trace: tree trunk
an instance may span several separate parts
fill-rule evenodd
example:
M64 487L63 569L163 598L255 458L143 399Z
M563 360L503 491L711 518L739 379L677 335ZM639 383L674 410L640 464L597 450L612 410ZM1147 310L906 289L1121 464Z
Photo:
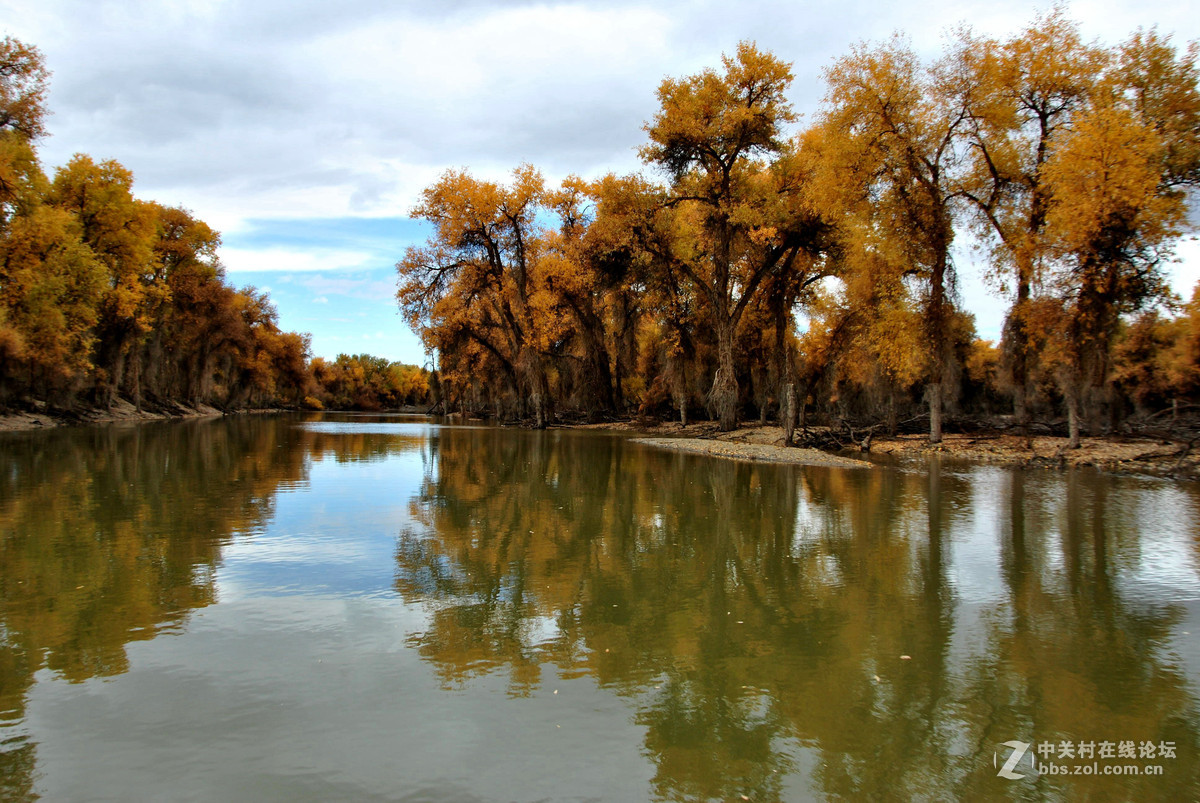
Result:
M796 419L796 392L794 384L788 383L785 389L783 411L783 424L785 436L785 446L792 446Z
M931 377L928 394L930 410L930 444L942 443L943 385L945 380L948 349L947 337L949 305L946 295L946 275L949 264L948 250L953 237L948 216L943 218L946 225L943 229L945 236L937 240L938 254L931 271L929 308L926 313L932 366ZM948 215L943 207L943 213Z
M133 364L132 366L133 382L132 394L134 398L135 408L139 414L142 410L141 381L141 349L135 344L133 351Z
M776 292L771 297L771 304L774 321L774 342L772 352L771 381L776 394L780 418L785 417L786 386L792 386L793 397L795 390L791 382L792 372L787 359L787 320L783 292Z
M544 429L546 425L545 403L540 393L534 393L531 398L535 420L535 425L537 429Z
M568 297L568 303L576 321L576 331L582 340L585 352L583 379L588 399L589 413L593 413L597 407L604 412L609 413L616 411L616 399L608 349L605 344L605 333L603 321L596 312L589 299L578 300Z
M1015 423L1020 434L1026 434L1030 418L1028 406L1028 333L1025 319L1030 297L1030 283L1029 276L1033 268L1023 265L1018 266L1016 301L1010 314L1009 349Z
M1068 415L1068 431L1069 435L1068 448L1077 449L1081 447L1080 426L1080 408L1079 389L1074 386L1067 390L1065 401Z
M710 408L718 419L721 431L731 431L737 427L738 387L734 370L733 352L734 340L734 328L727 315L720 315L718 322L718 366L708 400Z
M929 440L931 444L938 444L942 442L942 385L940 381L935 381L928 386L930 418L930 433Z

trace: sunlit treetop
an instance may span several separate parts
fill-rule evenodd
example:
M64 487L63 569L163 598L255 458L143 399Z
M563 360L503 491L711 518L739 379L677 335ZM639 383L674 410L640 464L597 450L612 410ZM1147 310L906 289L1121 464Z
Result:
M657 91L662 109L646 127L652 143L641 149L641 158L664 168L676 182L691 169L698 167L708 174L727 174L738 160L782 150L781 127L795 119L785 95L793 77L789 64L747 42L738 44L736 57L723 56L724 74L707 69L694 76L664 80Z

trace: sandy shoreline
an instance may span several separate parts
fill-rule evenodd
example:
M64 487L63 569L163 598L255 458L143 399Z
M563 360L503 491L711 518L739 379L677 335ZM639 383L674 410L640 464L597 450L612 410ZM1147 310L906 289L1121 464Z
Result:
M919 465L936 456L979 463L1053 469L1088 467L1115 473L1200 479L1200 447L1184 454L1186 442L1120 437L1085 438L1079 450L1066 449L1067 438L1044 436L1030 438L1001 434L946 434L942 443L932 447L925 435L874 436L870 449L872 459L884 455L900 463ZM784 446L783 430L777 426L747 426L723 434L709 421L682 427L676 422L642 426L631 421L578 426L585 429L608 429L638 433L639 441L662 447L728 458L817 465L869 466L868 455L858 450L833 453L816 449Z
M870 468L872 464L868 462L849 458L809 448L797 447L788 448L781 445L737 442L697 438L634 438L633 442L672 450L718 457L763 462L772 462L843 468Z

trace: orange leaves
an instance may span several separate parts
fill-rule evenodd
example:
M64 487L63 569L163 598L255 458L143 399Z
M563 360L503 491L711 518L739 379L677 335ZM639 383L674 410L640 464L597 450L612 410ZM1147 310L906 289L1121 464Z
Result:
M0 130L14 131L30 141L44 135L45 97L48 86L49 73L43 63L42 56L38 49L6 36L0 43Z
M396 267L399 274L398 299L408 321L419 328L428 348L467 359L477 370L492 365L514 385L521 385L533 396L549 404L546 375L539 356L553 338L553 316L548 316L538 277L546 234L537 224L537 216L545 207L546 193L542 174L527 164L513 171L513 180L508 186L477 180L464 171L450 171L422 193L422 201L411 213L432 223L436 230L424 247L411 247Z
M1181 198L1160 193L1163 145L1152 129L1138 120L1128 110L1110 105L1102 105L1081 116L1071 130L1056 139L1052 156L1044 168L1043 177L1051 189L1053 202L1047 221L1049 233L1060 249L1077 254L1104 247L1118 230L1129 240L1137 239L1150 246L1178 236L1184 220L1184 206Z
M61 375L88 368L98 304L104 283L104 269L88 248L78 242L70 216L63 211L44 206L34 206L27 213L11 218L0 242L0 307L7 307L9 323L20 335L25 346L23 358L45 370Z
M735 57L723 56L724 76L709 69L688 78L663 80L658 92L662 110L646 128L652 142L640 150L643 160L662 166L677 182L696 167L711 177L729 173L739 158L750 158L780 150L780 127L795 119L784 94L792 79L791 66L747 42L741 42Z

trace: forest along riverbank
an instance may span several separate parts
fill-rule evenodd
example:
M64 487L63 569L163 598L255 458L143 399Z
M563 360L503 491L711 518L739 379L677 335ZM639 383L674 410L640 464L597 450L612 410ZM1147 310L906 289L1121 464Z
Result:
M729 458L816 465L864 465L867 457L885 455L906 462L919 462L934 454L986 463L1046 468L1091 467L1110 472L1193 479L1200 479L1200 450L1189 448L1186 442L1124 437L1104 437L1084 438L1080 449L1068 449L1066 437L1039 436L1031 437L1000 433L946 434L941 444L931 446L926 435L873 436L868 453L859 448L836 454L816 449L784 446L784 433L780 426L749 426L722 433L714 422L695 423L684 427L675 422L650 425L633 422L614 422L577 426L584 429L604 429L635 432L646 436L637 440L653 445Z

